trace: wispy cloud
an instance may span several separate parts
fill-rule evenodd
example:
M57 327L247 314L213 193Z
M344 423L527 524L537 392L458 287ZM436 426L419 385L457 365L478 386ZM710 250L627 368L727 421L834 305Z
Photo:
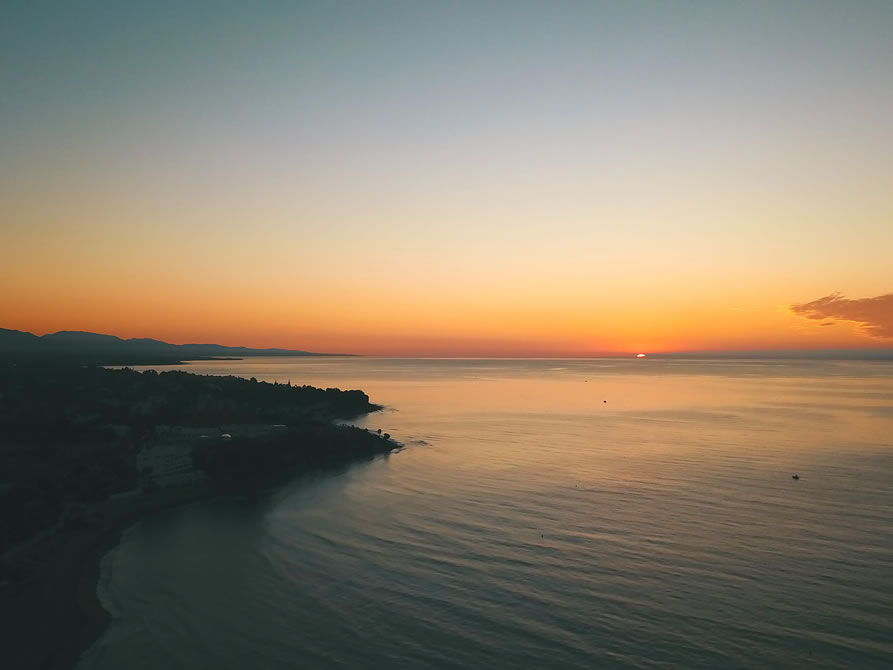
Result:
M812 320L833 320L819 325L831 325L836 321L849 321L859 324L863 332L871 337L882 338L893 338L893 293L870 298L856 299L849 299L840 293L833 293L811 302L791 305L789 308L792 313Z

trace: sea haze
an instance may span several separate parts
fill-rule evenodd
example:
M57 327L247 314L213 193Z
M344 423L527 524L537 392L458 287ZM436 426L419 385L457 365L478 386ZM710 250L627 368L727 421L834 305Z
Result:
M217 501L160 513L135 525L105 558L99 593L115 618L105 635L82 657L79 670L174 667L257 668L744 668L891 668L893 655L893 363L856 361L462 360L256 358L242 361L206 361L176 368L198 373L231 374L284 383L360 388L388 408L358 423L389 432L406 447L388 458L300 480L261 498Z

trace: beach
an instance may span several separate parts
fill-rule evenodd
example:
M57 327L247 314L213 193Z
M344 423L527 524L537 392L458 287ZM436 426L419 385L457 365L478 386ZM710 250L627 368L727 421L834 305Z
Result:
M19 568L18 579L6 586L0 598L0 617L4 622L2 629L2 648L11 668L38 668L42 670L68 670L75 666L82 652L102 634L111 618L96 595L102 557L119 542L123 531L141 519L158 511L214 497L215 492L205 484L196 485L158 492L152 495L96 505L89 510L89 519L79 527L70 527L11 551L8 560Z

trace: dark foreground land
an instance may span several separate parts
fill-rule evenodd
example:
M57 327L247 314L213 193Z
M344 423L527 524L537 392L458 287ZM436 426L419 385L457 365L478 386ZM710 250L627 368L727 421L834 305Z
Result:
M265 383L233 377L199 376L177 371L162 374L54 364L0 361L0 646L0 666L14 668L72 668L83 650L101 634L110 618L96 598L100 559L118 542L122 531L140 518L159 509L223 495L258 492L298 474L326 467L337 467L392 451L397 444L365 430L332 423L380 409L362 392ZM179 447L189 449L199 481L161 488L148 470L137 470L137 454L166 440L176 433Z

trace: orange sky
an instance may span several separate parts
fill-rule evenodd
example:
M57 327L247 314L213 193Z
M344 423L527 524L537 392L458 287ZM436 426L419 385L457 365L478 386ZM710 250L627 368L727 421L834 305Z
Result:
M352 12L294 4L267 16L242 6L208 24L202 11L130 8L112 15L55 16L23 6L9 16L0 53L5 90L0 111L0 326L41 333L67 329L193 342L389 355L573 355L618 352L893 346L886 297L893 289L893 85L893 4L767 6L758 10L693 3L685 9L583 3L562 9L483 7L400 7L400 22L359 2ZM837 291L850 298L792 314L789 305L812 303Z
M571 301L536 302L519 299L497 303L486 298L466 302L397 296L389 300L344 293L330 299L289 301L285 294L253 296L251 290L195 291L170 289L137 294L112 286L90 285L82 280L70 282L63 292L53 287L39 295L20 295L16 303L7 293L2 301L4 325L41 334L63 328L109 333L125 337L152 337L176 343L205 342L262 347L273 346L330 352L347 352L380 355L489 356L589 355L613 352L864 347L890 346L887 340L867 336L859 324L849 321L812 321L793 314L784 305L731 306L719 302L696 305L668 304L659 308L633 305L600 305L593 297L588 308L576 309ZM835 323L831 328L818 323Z

